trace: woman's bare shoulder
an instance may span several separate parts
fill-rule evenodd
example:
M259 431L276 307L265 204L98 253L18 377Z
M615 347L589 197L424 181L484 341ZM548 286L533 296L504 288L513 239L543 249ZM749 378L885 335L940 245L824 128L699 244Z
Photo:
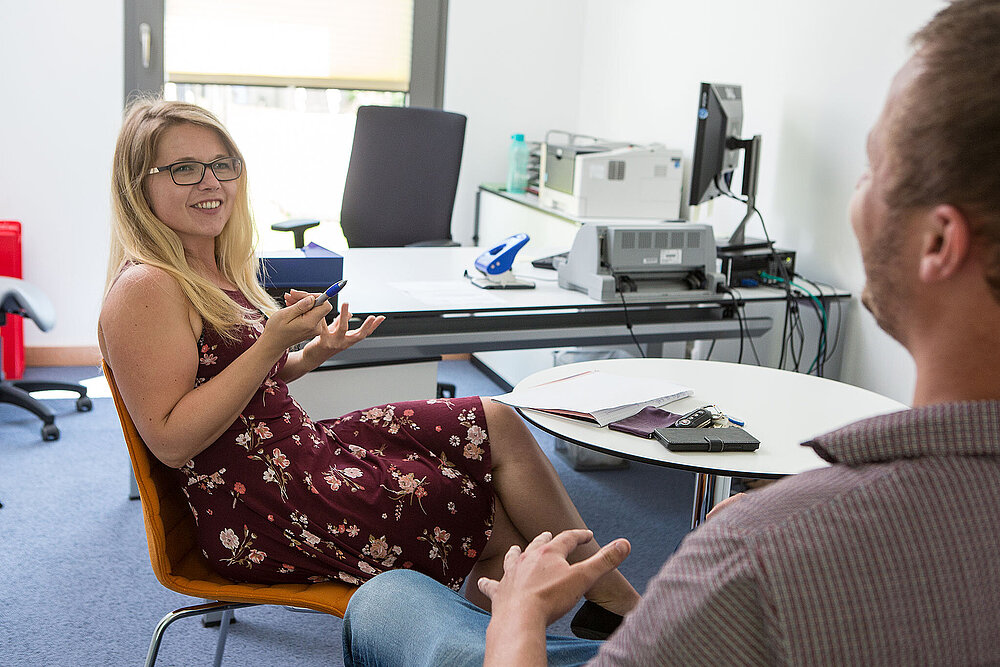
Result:
M182 290L176 280L168 273L162 269L144 264L132 264L125 267L118 276L108 293L106 301L125 302L136 300L160 302L165 299L171 301L185 301Z
M135 331L137 321L148 327L172 326L182 322L187 326L190 319L188 314L193 308L176 280L164 270L146 265L137 264L126 267L117 278L104 300L99 319L101 330L107 334L117 330Z
M99 341L101 348L112 367L128 366L140 359L146 360L150 349L158 350L162 355L169 357L172 351L181 354L188 348L194 349L192 340L196 341L200 331L194 331L194 324L201 321L193 317L193 307L176 280L164 270L144 265L133 265L124 269L107 294L99 318Z

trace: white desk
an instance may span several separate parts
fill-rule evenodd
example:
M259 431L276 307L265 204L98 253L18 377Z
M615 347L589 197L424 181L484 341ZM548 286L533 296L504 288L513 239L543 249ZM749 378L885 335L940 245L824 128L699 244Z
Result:
M350 282L340 296L356 315L383 314L388 318L370 339L335 356L330 362L341 364L381 362L452 353L581 345L632 344L632 337L625 325L625 310L620 302L599 302L582 293L558 288L554 272L534 268L526 261L515 264L515 271L536 281L536 289L485 290L472 285L463 275L483 249L468 247L443 248L380 248L348 249L344 255L344 276ZM740 337L739 323L730 311L731 300L724 295L701 298L680 294L673 297L628 299L627 312L638 341L655 345L671 341ZM771 317L748 317L743 324L755 337L771 329ZM781 290L761 290L754 299L783 299ZM537 255L521 251L530 258Z
M828 465L801 442L866 417L906 409L905 405L881 395L850 385L813 376L742 364L676 359L622 359L579 363L543 370L526 378L516 386L532 386L592 368L623 375L658 377L693 388L693 396L663 406L671 412L684 413L705 405L717 405L723 412L746 421L745 429L761 441L756 452L671 452L654 439L644 439L579 421L528 410L520 411L525 419L543 430L567 441L607 454L638 461L696 472L695 504L692 515L692 527L698 525L714 504L729 496L729 477L776 478Z

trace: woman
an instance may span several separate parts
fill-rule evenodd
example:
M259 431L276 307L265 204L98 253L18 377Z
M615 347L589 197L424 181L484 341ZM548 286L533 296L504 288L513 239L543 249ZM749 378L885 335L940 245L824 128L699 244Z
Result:
M467 575L500 578L504 554L513 545L525 546L537 533L584 527L556 474L519 417L506 406L476 397L406 402L354 412L334 420L313 422L288 394L286 384L374 332L384 318L368 317L358 329L348 329L348 303L328 327L329 302L314 307L315 295L292 290L279 310L258 283L243 157L225 128L209 112L190 104L140 99L127 110L116 148L113 170L114 213L108 280L99 326L100 346L140 432L153 455L173 469L193 511L201 547L217 572L233 580L271 583L338 579L357 584L388 568L415 568L458 590ZM617 570L595 584L588 598L619 615L631 610L639 596ZM466 596L486 609L489 601L471 585ZM598 551L593 540L572 555L578 560ZM288 348L309 341L295 353Z

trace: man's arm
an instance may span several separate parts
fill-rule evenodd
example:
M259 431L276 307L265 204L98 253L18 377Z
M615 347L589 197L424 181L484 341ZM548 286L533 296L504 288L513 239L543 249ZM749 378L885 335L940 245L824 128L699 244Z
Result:
M485 665L547 665L545 630L548 625L568 612L593 584L624 561L630 550L630 544L624 539L615 540L586 560L573 564L568 563L567 556L577 547L593 538L590 530L577 529L565 531L554 537L547 531L536 537L522 553L519 547L513 545L504 557L504 574L500 582L483 577L478 583L480 589L492 602L492 617L487 630Z
M602 665L687 664L772 664L781 660L776 659L774 639L767 629L773 621L766 590L760 585L764 575L753 548L746 542L744 530L726 517L722 522L717 517L690 534L649 584L638 606L626 616L621 626L602 647L593 664Z

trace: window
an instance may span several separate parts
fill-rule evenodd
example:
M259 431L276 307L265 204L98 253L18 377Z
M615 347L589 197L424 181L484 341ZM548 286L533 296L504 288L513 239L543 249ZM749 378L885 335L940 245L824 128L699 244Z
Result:
M160 41L154 28L152 43L163 43L162 59L152 58L154 69L160 66L163 97L196 103L209 109L229 128L245 156L251 200L264 249L291 247L291 234L271 231L270 224L290 218L316 218L324 223L308 231L306 239L334 249L346 247L338 222L357 109L364 104L441 106L446 0L291 0L281 3L265 0L126 0L126 92L142 89L143 33L150 35L150 25L162 25ZM145 63L151 60L146 46Z

